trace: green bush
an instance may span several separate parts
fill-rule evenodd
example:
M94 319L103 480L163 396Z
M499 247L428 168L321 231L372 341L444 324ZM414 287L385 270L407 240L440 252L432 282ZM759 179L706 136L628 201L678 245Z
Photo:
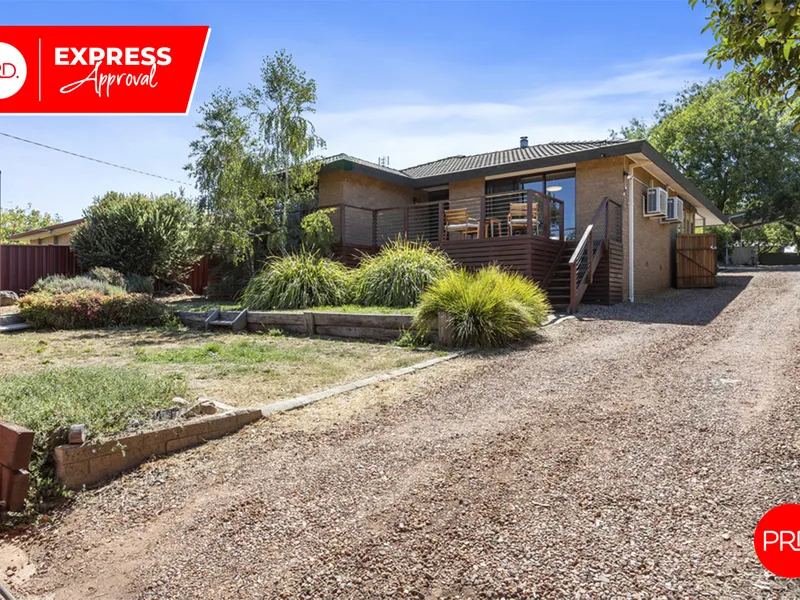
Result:
M88 277L120 288L126 288L126 283L125 276L120 272L108 267L95 267L88 272Z
M53 478L53 465L52 454L54 446L66 442L66 435L70 426L77 423L87 424L90 440L126 430L134 419L144 422L150 420L155 409L169 407L171 397L186 395L186 382L174 376L155 375L128 368L108 367L85 367L45 371L0 377L0 418L28 428L35 432L35 442L31 465L32 490L29 497L35 506L38 502L61 491Z
M416 305L423 290L433 284L452 270L454 265L451 259L441 250L432 248L428 243L407 242L399 238L397 240L385 245L377 255L364 257L354 276L354 293L356 302L363 305L377 305L393 307L408 307Z
M442 312L448 313L453 328L454 344L460 346L497 347L521 338L533 328L541 325L551 310L546 294L534 283L520 275L503 271L492 265L474 273L461 269L453 271L435 283L422 294L418 312L415 318L419 327L425 327Z
M122 293L108 296L92 291L81 291L67 294L29 293L18 303L21 316L36 327L42 327L58 329L75 329L132 326L157 326L169 323L170 314L166 306L146 295Z
M111 192L98 199L85 211L85 223L76 230L70 242L79 262L84 268L109 267L123 273L133 273L167 279L183 277L199 257L195 250L194 235L199 223L196 210L188 201L170 194L151 198L143 194L123 194Z
M125 287L128 292L133 293L139 293L152 295L154 293L155 281L153 277L140 275L133 273L128 273L125 277Z
M313 252L317 252L323 256L330 256L335 246L338 241L338 237L329 216L336 209L322 209L308 215L301 220L301 241L305 249Z
M121 294L126 292L124 288L113 284L86 276L68 277L61 275L52 275L41 279L34 284L31 291L40 293L53 294L69 294L81 291L91 291L103 295Z
M269 263L249 282L242 295L242 305L252 310L286 309L302 309L316 306L345 304L349 301L350 279L349 270L341 264L313 253L302 252L275 259Z

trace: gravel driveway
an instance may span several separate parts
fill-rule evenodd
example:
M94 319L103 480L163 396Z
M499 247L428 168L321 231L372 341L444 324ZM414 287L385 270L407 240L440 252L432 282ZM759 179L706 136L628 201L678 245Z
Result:
M767 269L726 273L715 290L673 291L656 302L585 309L580 317L547 329L540 342L509 352L465 358L260 423L233 436L149 465L79 499L36 534L13 542L33 564L11 578L14 592L23 599L145 598L202 599L305 598L786 598L800 595L800 585L770 577L755 559L751 537L759 516L776 504L798 500L800 442L800 269Z

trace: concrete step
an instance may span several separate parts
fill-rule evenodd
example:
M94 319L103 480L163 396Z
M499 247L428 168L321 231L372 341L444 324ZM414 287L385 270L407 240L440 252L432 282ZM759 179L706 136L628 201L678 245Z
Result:
M33 328L33 325L28 323L23 322L21 323L15 323L7 325L0 325L0 333L7 333Z
M233 325L233 321L231 320L214 320L209 322L209 325L221 327L232 327Z
M8 313L0 316L0 326L4 326L23 322L23 319L19 313Z

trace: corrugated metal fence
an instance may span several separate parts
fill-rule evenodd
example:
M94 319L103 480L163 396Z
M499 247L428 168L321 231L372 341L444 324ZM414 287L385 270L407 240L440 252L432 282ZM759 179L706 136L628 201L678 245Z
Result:
M28 291L38 279L54 274L75 275L80 272L75 256L69 246L47 245L0 245L0 290L10 290L18 293Z
M82 272L70 247L63 245L5 245L0 245L0 289L23 293L30 289L40 278L56 274L74 276ZM185 281L192 289L195 294L202 294L208 284L209 274L209 262L207 258L203 258L195 265Z

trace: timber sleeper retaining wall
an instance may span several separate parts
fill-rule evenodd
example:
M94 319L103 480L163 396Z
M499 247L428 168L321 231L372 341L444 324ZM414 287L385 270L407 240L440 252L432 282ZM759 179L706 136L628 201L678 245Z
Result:
M137 466L149 458L181 450L201 444L208 440L219 438L238 430L242 427L261 418L261 409L240 409L220 414L202 417L166 428L124 435L99 444L91 443L80 445L63 445L55 448L56 474L64 486L73 489L96 483Z
M372 314L325 312L311 311L292 313L247 311L247 329L254 332L272 329L280 329L290 333L359 339L369 339L386 341L395 340L406 330L415 330L413 323L413 315L403 314ZM174 314L188 326L204 326L206 313L180 311ZM240 313L222 311L218 317L222 320L229 320ZM431 341L438 341L438 328L435 324L431 332Z

